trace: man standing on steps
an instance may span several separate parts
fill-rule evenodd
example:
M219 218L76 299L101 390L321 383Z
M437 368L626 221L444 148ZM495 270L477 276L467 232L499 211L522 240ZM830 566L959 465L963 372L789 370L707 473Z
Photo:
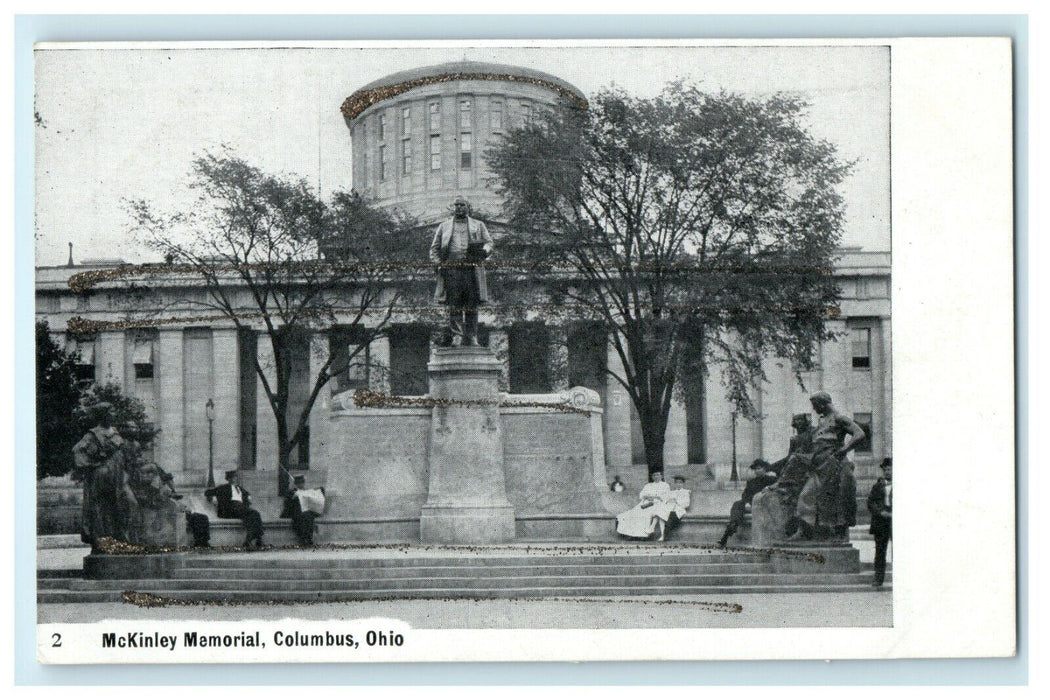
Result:
M725 530L717 545L722 548L726 547L729 539L739 528L743 523L746 509L751 506L754 496L777 481L777 474L771 470L770 464L764 460L758 458L750 466L750 475L741 498L732 505L730 513L730 520Z
M485 223L469 216L469 204L465 198L457 196L453 205L454 216L437 225L429 253L430 261L439 265L435 301L446 305L448 312L448 324L441 342L442 346L457 345L476 346L478 342L478 306L489 301L484 262L492 253L493 242Z
M884 476L878 479L872 488L867 501L867 506L871 514L870 532L873 536L875 541L875 573L872 585L879 588L883 585L885 577L887 549L892 535L892 459L888 456L879 464Z

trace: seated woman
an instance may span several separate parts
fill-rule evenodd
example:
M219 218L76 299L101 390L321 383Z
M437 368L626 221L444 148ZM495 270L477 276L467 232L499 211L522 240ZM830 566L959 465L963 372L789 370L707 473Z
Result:
M670 485L664 482L662 472L652 472L649 483L641 490L639 503L631 509L617 516L617 533L628 537L647 538L658 532L658 541L663 541L669 529L685 514L685 510L673 496Z

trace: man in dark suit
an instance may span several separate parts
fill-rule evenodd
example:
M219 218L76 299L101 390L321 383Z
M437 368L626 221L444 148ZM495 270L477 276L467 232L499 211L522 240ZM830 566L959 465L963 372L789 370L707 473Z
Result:
M244 544L246 549L251 547L253 540L256 548L263 548L263 529L261 516L257 510L251 508L250 492L240 487L238 473L235 469L225 473L227 483L205 491L205 497L210 501L214 498L217 502L217 513L219 518L236 518L241 520L246 529L246 538Z
M325 494L324 488L314 489L307 489L305 483L305 477L297 474L294 478L294 487L285 498L280 518L290 518L298 541L302 546L312 546L315 527L315 520L323 513Z
M880 465L884 475L874 484L867 500L867 505L871 515L870 533L874 536L875 544L875 573L873 587L882 587L885 577L887 548L892 535L892 458L886 457Z
M741 499L732 504L729 522L722 536L718 542L718 546L723 548L727 546L728 540L739 528L743 524L746 510L752 503L754 496L777 481L777 474L771 470L771 465L763 459L757 459L750 466L750 477L747 482Z

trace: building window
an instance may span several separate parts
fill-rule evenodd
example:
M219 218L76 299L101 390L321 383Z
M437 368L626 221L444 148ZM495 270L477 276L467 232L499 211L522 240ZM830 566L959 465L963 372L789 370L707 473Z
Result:
M855 452L859 454L870 454L872 451L872 415L869 413L853 413L853 420L864 430L865 438L855 446Z
M465 99L460 101L459 114L459 125L461 130L468 130L472 128L472 115L471 110L472 104L470 99Z
M152 379L154 375L153 342L147 338L145 339L136 339L133 350L133 355L132 359L134 368L135 379Z
M490 109L490 130L493 132L501 132L503 128L503 102L492 102Z
M871 328L851 328L852 368L856 369L869 369L871 366Z
M405 176L409 175L411 171L411 139L404 139L402 143L402 175Z
M380 180L384 181L387 179L388 169L387 150L386 146L379 146L380 172Z
M440 135L432 135L430 138L430 170L435 171L440 170L441 166L441 140Z
M435 102L430 104L428 108L429 112L429 130L432 132L439 132L440 130L441 113L440 108L440 103Z
M381 113L378 117L378 140L381 141L385 140L386 132L386 115Z
M403 107L401 111L401 132L402 136L406 136L410 134L411 130L411 107Z
M470 133L462 133L460 140L460 157L461 155L460 165L461 169L468 170L472 167L472 141Z
M71 339L67 344L66 350L68 354L76 353L77 357L75 367L75 372L78 382L85 384L89 384L94 382L96 378L95 371L95 351L93 339L87 339L81 340Z
M336 391L341 392L369 388L369 347L365 344L367 337L365 329L355 326L333 328L330 337L330 351L332 359L331 372L335 379Z
M362 187L367 187L369 183L371 162L370 153L366 150L364 154L362 178Z
M532 107L529 103L521 103L520 124L522 128L526 127L532 122Z

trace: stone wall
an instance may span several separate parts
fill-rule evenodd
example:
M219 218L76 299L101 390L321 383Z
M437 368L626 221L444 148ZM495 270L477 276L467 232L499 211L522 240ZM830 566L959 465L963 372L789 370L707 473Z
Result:
M601 501L605 470L601 428L601 411L596 393L588 389L576 388L557 394L527 395L501 395L501 417L505 433L504 464L508 497L518 515L531 515L604 512ZM334 398L316 463L325 469L329 503L324 520L398 518L418 518L428 493L428 437L432 409L424 407L357 408L346 395ZM534 404L572 404L573 411L546 407Z

